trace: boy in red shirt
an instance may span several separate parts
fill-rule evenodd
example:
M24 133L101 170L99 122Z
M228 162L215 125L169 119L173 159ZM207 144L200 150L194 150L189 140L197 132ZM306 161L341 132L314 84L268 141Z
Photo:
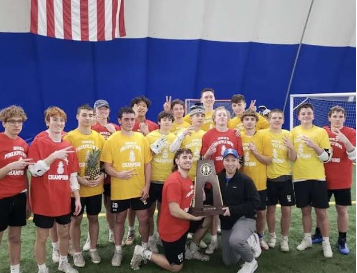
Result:
M20 273L21 236L21 228L26 225L26 220L30 214L27 199L27 183L26 168L30 163L31 159L27 159L28 146L26 142L18 136L21 132L23 123L26 121L27 117L24 111L21 107L12 105L0 111L0 120L5 130L0 136L1 147L0 148L0 208L1 212L0 217L0 244L4 231L9 227L8 232L9 252L11 267L11 273Z
M328 134L333 151L331 160L324 165L326 174L326 178L329 200L333 194L334 195L336 203L338 229L339 233L338 242L339 253L347 255L350 251L346 243L346 239L348 226L348 206L351 206L351 191L352 181L353 163L356 158L356 131L355 129L343 126L346 119L346 112L344 108L339 106L333 106L328 113L328 118L330 122L330 126L324 127ZM313 243L318 243L322 241L322 237L320 229L317 226L315 235L312 238Z
M28 168L32 174L31 189L31 205L34 215L34 221L36 227L35 255L40 273L47 273L48 269L45 264L46 258L46 243L49 233L55 222L59 224L57 226L59 241L59 248L60 254L58 270L67 273L79 273L68 262L67 254L69 243L69 228L71 220L71 192L74 196L75 200L75 210L74 215L78 215L81 209L78 179L77 181L78 161L75 151L69 142L62 139L62 134L67 117L63 110L57 107L50 107L45 112L45 121L48 128L48 134L34 140L29 149L29 154L36 163Z

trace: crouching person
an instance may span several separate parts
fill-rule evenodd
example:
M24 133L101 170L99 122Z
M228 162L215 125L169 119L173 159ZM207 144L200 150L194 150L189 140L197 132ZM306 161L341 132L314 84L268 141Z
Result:
M155 263L159 266L171 272L177 272L181 270L183 266L183 262L185 258L185 250L188 231L203 235L201 238L195 238L198 244L209 227L209 222L201 216L195 216L188 213L194 192L192 180L187 176L193 162L191 149L180 149L175 153L173 167L173 172L165 182L162 194L162 203L158 226L161 240L163 244L165 255L155 253L138 245L135 248L133 257L131 261L131 268L137 271L140 267L141 260L149 260ZM194 225L198 230L191 230Z
M220 216L222 232L222 255L223 261L226 266L230 266L237 263L240 259L245 262L238 273L252 273L257 269L258 265L256 259L261 253L258 235L254 231L256 228L256 214L255 210L259 207L260 202L260 198L252 179L239 171L240 167L239 156L236 150L232 149L226 149L223 154L223 160L224 170L218 175L225 213Z

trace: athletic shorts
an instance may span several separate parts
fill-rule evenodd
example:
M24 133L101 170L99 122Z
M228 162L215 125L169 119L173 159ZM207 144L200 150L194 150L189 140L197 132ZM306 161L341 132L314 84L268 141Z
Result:
M172 242L167 242L163 240L162 240L165 256L169 263L179 265L183 263L185 256L185 248L187 237L187 233L185 233L181 238L176 241Z
M26 211L27 195L24 191L24 193L20 193L16 195L0 199L0 232L6 230L8 226L17 226L21 227L26 225Z
M202 224L203 224L205 218L202 219L198 221L192 221L191 219L189 229L189 231L187 232L191 233L195 233L198 229L202 228Z
M263 211L266 210L267 203L266 205L267 199L267 190L260 190L262 191L258 191L260 198L260 204L258 208L255 210L259 211Z
M61 225L66 225L70 223L72 214L70 212L70 214L59 216L53 217L40 215L38 214L34 214L33 222L34 222L37 227L45 229L49 229L53 227L54 223L55 222Z
M114 213L119 213L124 211L130 208L134 210L143 210L148 209L151 207L151 203L148 199L146 202L141 201L139 196L138 198L134 198L122 200L112 200L111 203L111 212Z
M86 211L87 215L97 215L101 212L102 206L102 194L98 194L100 195L96 195L88 197L80 197L80 201L82 206L82 208L78 216L84 213L84 209L86 208ZM71 197L72 214L74 217L73 213L75 212L75 199Z
M295 204L295 196L291 177L290 179L283 181L278 181L280 182L270 180L269 178L267 181L267 200L266 202L267 206L272 206L278 204L278 203L283 206L294 206Z
M111 194L111 185L110 183L108 184L104 184L104 190L103 195L110 198Z
M352 205L351 196L351 189L349 188L345 189L340 189L328 190L328 196L329 200L331 199L332 195L334 195L336 204L338 205L345 206L350 206Z
M311 207L325 209L329 207L327 190L326 181L310 180L306 180L304 181L294 182L294 187L296 202L296 206L299 208L303 208L309 206L313 206Z
M149 196L149 200L151 203L155 203L157 201L162 202L162 192L164 184L153 183L153 180L150 185Z

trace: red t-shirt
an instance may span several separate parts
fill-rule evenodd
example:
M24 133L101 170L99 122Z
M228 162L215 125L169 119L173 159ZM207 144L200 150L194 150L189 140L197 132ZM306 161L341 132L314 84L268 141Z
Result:
M20 160L20 158L27 158L28 149L28 145L22 138L18 137L14 139L9 138L5 133L0 133L0 168L4 167L10 163ZM22 170L13 170L8 173L4 178L0 180L0 199L13 196L18 194L27 189L27 184L26 169Z
M50 169L42 176L38 177L32 177L31 180L30 199L32 211L36 214L52 217L66 215L71 212L71 200L70 177L71 173L78 173L79 167L76 152L68 154L67 160L61 160L57 159L50 165ZM51 154L56 151L72 146L68 141L64 140L58 143L54 142L47 135L34 140L29 149L29 155L35 162L46 159Z
M108 129L104 126L103 126L98 122L93 126L91 128L100 134L106 139L112 134L112 133L108 131ZM120 131L120 127L116 124L112 123L109 124L112 124L114 126L116 131Z
M147 124L149 132L151 132L155 130L159 129L159 125L154 122L147 119L145 121L146 125ZM134 132L141 132L139 125L139 123L136 119L135 122L133 129Z
M41 132L35 136L33 141L37 139L35 138L40 138L46 136L44 137L48 136L48 131L46 130ZM67 133L68 132L62 131L61 133L61 137L64 137Z
M326 177L327 185L328 189L344 189L351 188L352 184L352 180L353 162L349 160L346 151L346 149L343 143L336 141L335 136L336 136L331 130L331 128L327 126L323 128L328 132L330 142L333 150L333 154L330 162L324 164L325 168ZM353 146L356 146L356 130L348 127L343 127L340 131L349 139Z
M172 202L178 203L181 209L188 212L193 196L193 185L192 180L188 177L184 179L178 171L174 171L167 179L164 184L162 195L162 202L158 225L159 233L161 239L167 242L172 242L176 241L184 235L189 229L190 221L177 218L172 216L169 209L169 203Z
M220 173L224 169L223 162L223 154L226 149L232 148L236 150L241 157L243 154L242 143L241 138L236 136L235 131L231 129L225 132L220 132L215 128L208 130L203 136L202 141L201 155L205 155L209 148L214 142L218 142L217 148L215 153L211 157L214 161L215 164L216 174Z

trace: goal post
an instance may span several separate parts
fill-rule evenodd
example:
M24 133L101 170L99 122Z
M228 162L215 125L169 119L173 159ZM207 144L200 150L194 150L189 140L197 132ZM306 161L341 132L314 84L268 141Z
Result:
M330 108L334 106L338 105L346 109L347 116L345 126L356 128L356 93L317 93L313 94L290 94L290 130L299 124L297 117L296 111L297 107L303 103L311 103L314 107L314 115L315 117L314 124L321 127L325 126L329 124L328 119L328 113Z
M223 106L233 115L233 111L231 105L231 100L229 99L221 99L217 100L216 98L214 105L214 109L218 107ZM190 110L190 107L196 103L199 103L200 101L200 99L185 99L185 106L186 114L188 114Z

